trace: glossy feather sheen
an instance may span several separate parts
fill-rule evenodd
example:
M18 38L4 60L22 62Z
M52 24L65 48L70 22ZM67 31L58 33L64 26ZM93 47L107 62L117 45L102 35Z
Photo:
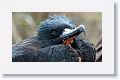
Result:
M63 32L64 28L71 28L69 29L75 28L75 26L73 22L68 18L64 16L53 16L55 17L50 17L41 23L38 27L38 32L37 36L30 38L24 40L17 44L13 45L12 50L12 61L15 62L79 62L81 58L82 61L89 62L95 61L95 57L94 57L96 53L95 52L94 46L90 43L84 40L77 40L75 38L73 45L72 43L72 47L68 46L64 44L63 43L61 39L60 41L59 37L57 38L53 38L51 32L49 32L53 29L59 30L59 34Z

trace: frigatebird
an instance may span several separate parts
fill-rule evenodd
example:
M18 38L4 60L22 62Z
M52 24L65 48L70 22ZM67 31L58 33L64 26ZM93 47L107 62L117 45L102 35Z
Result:
M38 25L37 34L36 36L29 38L28 38L24 40L19 43L13 45L12 48L12 62L94 62L95 60L96 51L93 44L91 42L84 40L80 39L77 37L80 33L84 32L85 34L85 26L83 25L82 24L77 27L76 27L74 22L70 19L65 16L51 16L49 17Z

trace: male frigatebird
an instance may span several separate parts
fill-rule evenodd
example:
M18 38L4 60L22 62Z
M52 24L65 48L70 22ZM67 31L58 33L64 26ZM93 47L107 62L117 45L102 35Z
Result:
M64 16L50 16L49 18L42 22L40 24L38 27L37 34L35 37L29 38L22 41L21 42L14 45L13 44L12 51L12 61L15 62L93 62L95 61L95 57L96 53L94 46L89 42L85 40L82 40L76 37L81 33L86 31L84 25L78 25L80 26L76 27L72 20Z

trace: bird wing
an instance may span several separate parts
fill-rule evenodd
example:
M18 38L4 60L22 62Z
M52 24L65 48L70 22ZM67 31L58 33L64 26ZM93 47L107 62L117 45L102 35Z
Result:
M33 39L28 39L26 40L25 40L21 43L14 45L12 49L12 61L15 62L72 62L77 61L78 63L79 59L80 59L78 54L75 49L72 48L63 44L54 45L43 48L38 47L38 44L41 45Z
M95 62L96 52L94 45L91 43L89 41L76 39L75 42L74 46L75 44L76 46L77 51L80 51L78 52L81 57L81 61L84 62Z

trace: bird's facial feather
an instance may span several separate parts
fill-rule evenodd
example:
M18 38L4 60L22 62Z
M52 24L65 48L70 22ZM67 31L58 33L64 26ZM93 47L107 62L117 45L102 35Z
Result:
M43 37L51 39L53 39L57 38L61 35L65 28L67 28L71 29L75 28L75 23L74 25L73 21L66 17L62 16L53 16L55 17L50 17L44 21L40 24L38 30L38 34L39 36L43 35L45 35L41 37Z
M63 16L54 16L56 17L51 17L44 21L44 23L43 21L39 27L38 32L38 36L40 40L44 40L44 43L42 44L47 44L44 46L47 46L59 44L63 44L64 43L62 38L61 40L61 34L62 36L63 32L65 32L66 29L73 30L74 33L76 29L75 26L75 24L70 19ZM68 33L68 36L66 35L68 37L69 36L70 38L75 36L71 36L71 33L70 33L70 37ZM81 32L83 32L82 31L80 28ZM76 31L80 32L79 30ZM75 38L71 38L73 39ZM64 39L64 36L63 37Z

